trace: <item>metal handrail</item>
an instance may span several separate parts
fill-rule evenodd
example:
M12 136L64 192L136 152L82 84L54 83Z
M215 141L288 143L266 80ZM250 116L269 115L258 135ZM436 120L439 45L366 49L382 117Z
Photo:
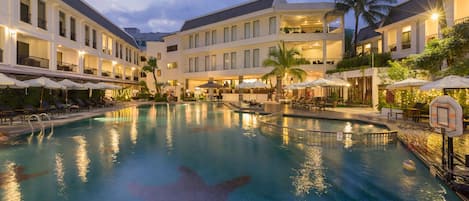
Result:
M469 23L469 16L467 17L465 17L457 19L454 21L454 24Z
M27 118L29 126L30 126L31 130L31 135L34 135L34 128L31 122L31 120L35 119L40 123L41 127L40 135L44 133L45 127L40 116L35 114L34 114L32 115L31 115Z
M71 72L76 72L76 70L78 66L79 65L73 64L72 64L60 61L57 61L57 70Z
M21 56L18 62L19 65L34 66L32 67L48 68L49 66L49 59L42 58L33 56L27 56L29 57L21 58Z
M54 125L52 121L51 120L50 116L46 113L42 113L38 115L38 116L42 118L43 117L45 117L48 121L49 123L50 121L50 128L51 130L48 136L46 137L49 139L51 138L54 132ZM43 125L43 132L45 132L45 128Z

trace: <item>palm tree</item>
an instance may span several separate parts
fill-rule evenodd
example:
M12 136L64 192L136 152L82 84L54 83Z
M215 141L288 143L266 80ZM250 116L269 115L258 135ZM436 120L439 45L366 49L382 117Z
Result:
M306 72L299 68L293 68L296 66L303 64L309 64L310 62L300 57L299 51L295 49L286 49L284 41L282 41L278 46L278 48L274 49L269 52L269 58L263 61L263 67L275 67L272 71L262 76L262 79L266 80L270 77L276 77L277 80L276 85L276 94L277 92L276 100L278 101L282 94L282 82L284 78L288 75L303 81L306 76Z
M356 56L356 51L358 39L358 31L359 22L360 18L363 18L367 24L371 26L375 26L378 21L384 18L392 7L392 4L396 3L396 0L335 0L335 8L333 12L341 12L346 13L350 11L354 11L355 26L353 38L353 45L352 56Z
M156 72L159 68L157 62L157 58L153 57L150 57L148 61L147 60L147 65L146 65L141 69L146 72L151 72L154 79L154 84L156 92L156 94L160 94L160 84L158 84L157 79Z

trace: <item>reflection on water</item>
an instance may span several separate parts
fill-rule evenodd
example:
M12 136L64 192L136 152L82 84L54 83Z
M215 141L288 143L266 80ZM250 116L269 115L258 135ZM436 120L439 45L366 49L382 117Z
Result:
M19 177L18 173L18 167L15 163L9 162L7 161L5 165L7 170L5 173L1 173L0 176L0 182L1 186L4 191L3 201L20 201L22 200L22 196L19 181L16 179Z
M55 165L56 167L55 172L57 179L57 183L59 192L59 195L64 196L65 194L65 189L66 187L64 179L65 174L65 170L63 162L63 158L62 154L57 153L55 157Z
M282 141L283 145L288 145L289 143L289 135L288 131L289 132L288 128L289 126L288 121L282 121Z
M174 107L167 105L167 109L166 122L167 122L166 129L165 137L167 152L170 153L173 149L173 134L172 127L173 123L172 121L174 118Z
M117 162L117 155L119 152L119 147L120 135L116 129L114 128L112 128L109 133L110 137L110 147L112 162Z
M76 150L76 164L78 172L79 177L82 182L86 183L88 180L87 176L90 163L91 162L88 156L87 146L87 142L85 137L83 136L75 136L73 138L78 145L77 149Z
M130 137L132 144L136 145L138 137L137 122L139 115L138 109L134 108L132 108L132 121L130 131Z
M327 187L322 159L322 148L317 146L304 146L305 160L303 164L301 164L299 169L295 169L295 176L292 176L293 183L292 184L295 188L295 194L298 196L304 196L310 193L311 189L317 194L321 194L326 192Z

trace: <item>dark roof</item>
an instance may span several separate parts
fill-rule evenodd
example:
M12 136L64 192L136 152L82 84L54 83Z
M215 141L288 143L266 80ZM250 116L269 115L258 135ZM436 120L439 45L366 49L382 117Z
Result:
M184 31L211 24L229 19L262 10L270 8L273 6L273 0L258 0L251 2L234 7L201 17L185 21L180 31Z
M173 33L165 33L159 32L153 33L155 32L141 33L130 33L130 32L128 33L136 39L134 40L141 41L160 41L160 42L164 41L164 37L169 35Z
M110 32L114 34L133 46L137 48L139 48L138 47L134 39L124 31L99 13L81 0L62 0L71 7L78 11L106 29Z
M369 26L361 29L360 30L358 34L357 39L359 42L362 41L379 36L382 35L374 30L378 27L376 26Z
M388 25L408 18L425 12L435 7L437 0L410 0L394 7L391 9L389 14L385 21L384 20L383 26L387 26Z

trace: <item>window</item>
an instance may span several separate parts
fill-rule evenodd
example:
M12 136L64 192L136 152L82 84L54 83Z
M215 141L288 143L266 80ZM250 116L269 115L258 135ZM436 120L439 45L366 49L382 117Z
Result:
M231 69L236 69L236 52L232 52L231 55Z
M64 13L60 11L59 14L59 35L65 37L66 35L66 30L65 13Z
M120 59L123 59L123 46L121 43L119 46L120 54L119 55Z
M40 0L38 0L38 27L43 29L46 30L47 28L46 11L46 6L44 1Z
M172 63L168 63L167 66L168 69L176 69L178 67L177 62L170 62Z
M176 51L178 50L178 46L176 45L170 45L172 46L167 46L167 52L171 52Z
M71 17L70 18L70 39L74 41L76 41L76 22L75 18Z
M244 38L247 39L251 37L251 23L249 22L247 23L245 23L244 26Z
M244 68L249 68L251 67L251 63L250 56L251 58L250 50L245 50L244 53Z
M216 67L216 55L212 55L211 58L211 63L210 61L211 65L211 69L212 71L216 71L217 70Z
M276 17L270 17L269 20L269 34L275 34L277 29L277 24Z
M101 45L102 49L102 52L106 54L107 54L106 52L107 48L107 44L108 40L107 39L107 35L103 34L102 35L102 47Z
M128 61L129 57L128 59L128 49L126 46L125 51L125 61Z
M257 20L253 22L253 37L259 37L260 35L260 24L259 20Z
M195 57L194 60L195 72L199 72L199 57Z
M210 31L206 31L205 34L205 46L209 46L210 44Z
M29 1L26 3L22 1L21 0L20 7L20 20L27 23L31 23L31 19L30 8Z
M97 33L95 29L93 29L92 32L92 47L95 49L97 49Z
M118 58L119 52L119 45L117 41L115 43L116 48L115 51L115 57Z
M85 44L86 46L90 46L90 30L89 26L85 25Z
M195 34L194 41L194 46L195 48L199 47L199 34Z
M213 30L211 34L211 44L213 45L217 43L217 31L215 30Z
M259 64L259 59L260 53L259 49L254 49L253 52L253 67L257 67L261 66Z
M194 71L193 68L194 70L193 58L189 58L189 72L193 72Z
M204 63L205 71L210 71L210 56L205 56Z
M276 49L276 47L274 46L270 47L269 48L269 55L272 51L273 53Z
M226 27L224 29L224 41L225 43L229 42L229 29L230 28Z
M411 48L411 26L407 26L402 29L402 39L401 46L402 44L402 49L407 49Z
M189 37L189 49L192 48L193 48L193 37L191 34Z
M235 25L231 27L231 41L236 41L237 39L237 26Z
M224 63L223 64L223 68L225 69L229 69L230 63L229 53L224 53L223 58Z

